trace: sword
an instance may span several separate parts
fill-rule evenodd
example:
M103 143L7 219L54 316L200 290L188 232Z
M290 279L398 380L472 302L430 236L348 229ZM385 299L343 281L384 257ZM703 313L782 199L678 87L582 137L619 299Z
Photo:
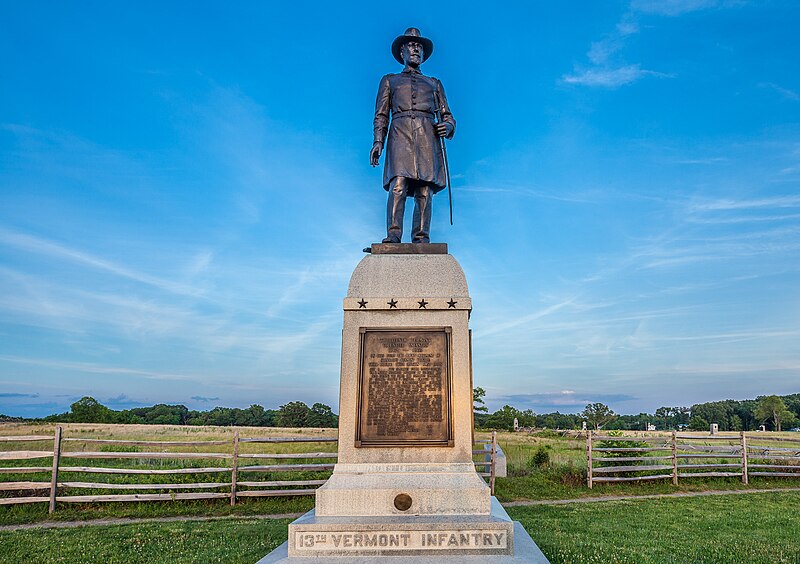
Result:
M448 160L446 148L445 139L443 136L439 136L440 145L443 157L443 163L445 171L447 188L449 201L450 221L450 225L453 226L453 204L451 184L450 177ZM441 123L442 123L441 114L441 103L437 92L436 94L437 106L434 111L435 117L435 125Z

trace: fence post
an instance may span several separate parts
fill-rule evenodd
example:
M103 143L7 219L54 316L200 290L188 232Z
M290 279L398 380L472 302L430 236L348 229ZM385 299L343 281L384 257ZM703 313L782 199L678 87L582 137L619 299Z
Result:
M672 481L673 485L678 486L678 470L677 447L677 431L673 429L672 434L671 444L672 450Z
M61 444L62 426L57 426L55 430L51 477L51 481L49 505L49 513L53 513L55 511L56 503L56 497L58 481L58 471L60 460Z
M742 460L742 480L743 484L749 484L748 471L748 462L747 447L745 431L741 431L741 436Z
M239 433L238 429L234 434L233 447L232 463L231 486L231 495L230 502L231 506L234 506L236 502L236 492L238 468Z
M592 471L592 431L587 429L587 485L590 490L593 486Z
M492 431L492 438L490 460L490 494L493 495L495 494L496 460L497 443L496 436L496 431Z

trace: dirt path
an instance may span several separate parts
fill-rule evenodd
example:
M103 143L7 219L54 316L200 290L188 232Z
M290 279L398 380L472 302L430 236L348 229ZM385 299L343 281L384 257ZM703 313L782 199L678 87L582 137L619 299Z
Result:
M195 521L234 520L285 519L297 519L302 513L288 513L286 514L247 515L210 516L184 516L153 518L121 518L78 521L53 521L25 524L0 526L0 532L35 529L69 528L87 526L124 525L146 523L161 523ZM610 496L554 500L516 501L503 503L504 507L548 505L560 505L614 501L711 496L784 492L799 492L800 488L775 488L773 489L747 490L732 490L640 495Z
M710 496L723 495L752 494L763 493L786 492L795 492L800 491L800 488L775 488L771 489L747 490L733 490L690 492L680 492L665 494L631 495L617 496L590 497L556 500L515 501L502 503L504 507L545 505L563 505L577 503L588 503L608 501L616 501L649 499Z
M123 525L146 523L161 523L195 521L238 520L281 519L296 519L303 513L288 513L286 514L248 515L204 516L183 516L152 518L116 518L76 521L53 521L25 524L0 526L0 532L33 529L71 528L86 526Z

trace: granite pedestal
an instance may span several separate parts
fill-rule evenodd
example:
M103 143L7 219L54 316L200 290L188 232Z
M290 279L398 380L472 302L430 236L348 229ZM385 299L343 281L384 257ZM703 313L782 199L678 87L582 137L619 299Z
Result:
M330 479L316 491L316 508L289 525L289 541L260 562L375 562L384 557L417 562L479 561L484 562L547 562L523 528L511 520L476 471L473 461L473 416L471 358L471 335L468 324L472 306L463 270L444 245L374 245L353 272L344 302L338 460Z

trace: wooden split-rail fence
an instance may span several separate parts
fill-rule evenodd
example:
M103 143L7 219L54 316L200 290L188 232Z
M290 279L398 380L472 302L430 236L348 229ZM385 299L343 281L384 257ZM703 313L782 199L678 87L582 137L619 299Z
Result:
M250 445L280 445L304 443L337 444L336 437L241 437L237 430L229 440L175 441L126 440L64 437L62 427L57 426L53 435L0 436L0 479L0 505L31 503L49 503L49 512L54 512L57 503L78 503L223 499L234 505L239 498L313 495L317 487L324 484L338 457L336 451L302 452L239 452L255 450ZM485 469L478 473L487 479L494 495L494 486L497 445L494 432L490 441L476 441L484 448L473 450L473 455L484 455L485 460L474 464ZM189 447L199 449L231 445L231 452L175 452L174 448ZM33 450L13 449L17 444L51 443L53 450ZM48 481L8 481L3 478L50 474ZM46 466L17 466L17 461L50 459L53 464ZM69 480L70 476L81 476L104 475L111 481L89 481ZM97 460L110 462L79 466L66 463L73 460L84 461ZM281 476L296 472L296 479L276 479L275 473ZM162 476L172 477L172 482L149 481ZM74 490L93 490L90 495L75 495ZM70 444L82 445L82 450L63 448ZM195 482L182 482L179 477L188 477ZM133 461L129 466L121 466L120 461ZM108 490L121 490L126 493L107 493ZM141 490L151 490L146 493L130 493ZM29 495L46 491L48 495ZM200 466L191 465L190 461L197 462ZM138 451L143 446L149 451Z
M587 437L587 484L589 488L598 483L621 482L637 482L659 480L671 480L674 485L678 485L680 479L719 477L738 478L745 484L749 484L749 478L755 476L765 477L800 478L800 438L770 436L769 432L749 433L741 432L736 435L695 435L674 433L664 436L618 436L588 432Z

